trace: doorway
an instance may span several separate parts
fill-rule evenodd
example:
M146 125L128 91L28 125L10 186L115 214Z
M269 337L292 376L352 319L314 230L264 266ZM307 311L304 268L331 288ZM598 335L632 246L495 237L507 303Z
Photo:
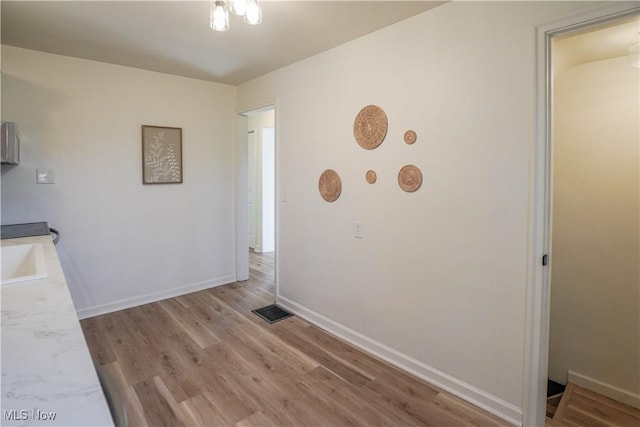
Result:
M638 119L640 115L638 78L640 70L628 53L631 47L638 44L639 17L634 17L552 38L552 169L550 306L548 415L558 419L573 415L556 413L556 407L572 397L572 390L587 390L624 403L634 403L640 393L640 248L640 188ZM562 394L563 386L572 387Z
M558 268L559 259L551 251L556 245L554 239L559 237L559 222L555 223L552 237L552 225L553 203L557 200L553 193L555 176L555 152L554 139L557 123L553 115L557 106L553 102L556 88L553 76L551 53L554 40L607 27L625 20L636 19L640 10L637 4L618 3L594 9L583 14L537 28L537 73L536 142L533 153L535 173L532 185L530 258L529 262L530 270L528 293L526 373L525 382L523 424L541 426L545 424L547 382L549 375L551 306L553 305L551 284L554 266ZM614 351L606 343L590 349L601 353ZM638 144L637 127L638 108L636 87L635 110L635 143ZM600 198L595 203L596 210L606 205L608 201ZM640 297L637 293L640 280L640 274L636 274L635 302ZM595 184L591 181L591 189L602 186L606 180L600 180ZM593 119L580 116L583 124L592 124ZM607 146L608 135L600 139L600 145ZM638 170L639 155L635 153L635 170ZM600 251L607 252L611 247L606 243ZM600 117L594 122L601 122L604 111L599 110ZM595 310L604 301L597 299ZM596 155L591 161L598 161L600 156ZM610 210L614 212L616 207L609 205ZM585 213L583 209L573 216ZM573 103L582 104L581 98ZM584 91L578 91L578 95L585 95ZM637 394L632 392L630 397L635 398ZM634 184L639 185L637 175ZM638 343L637 337L630 341ZM632 187L635 180L629 179ZM637 85L638 79L637 73L635 79ZM635 360L640 363L640 356ZM636 267L639 260L636 256ZM615 331L614 336L621 332Z
M270 109L249 115L248 120L248 165L249 187L248 191L249 225L249 259L250 275L268 276L273 282L275 251L275 133L274 110Z
M238 215L239 237L243 243L248 241L248 245L243 247L239 244L239 258L246 261L247 273L243 280L249 280L269 292L275 297L276 233L276 148L275 109L273 105L242 113L240 133L239 167L247 185L240 184L239 200L246 200L246 206L237 205ZM245 228L241 221L242 215L239 214L242 210L246 210L247 223Z

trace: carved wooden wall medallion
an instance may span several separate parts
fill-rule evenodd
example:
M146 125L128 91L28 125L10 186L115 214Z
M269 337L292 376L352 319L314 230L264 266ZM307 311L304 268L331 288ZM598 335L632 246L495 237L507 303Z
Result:
M368 105L359 112L354 122L354 135L357 142L361 147L370 150L377 148L383 141L386 135L388 126L386 114L381 108L375 105Z
M368 170L366 173L366 181L370 184L374 184L377 180L377 175L375 171L373 170Z
M414 165L406 165L400 169L398 176L398 183L402 190L406 192L413 192L417 191L420 187L423 179L422 174L419 168Z
M339 174L335 171L331 169L326 169L321 175L319 179L318 185L319 191L323 199L329 202L333 202L339 198L341 193L342 187L341 180Z
M411 145L415 143L417 139L417 135L415 131L413 130L407 130L404 135L404 140L406 144Z

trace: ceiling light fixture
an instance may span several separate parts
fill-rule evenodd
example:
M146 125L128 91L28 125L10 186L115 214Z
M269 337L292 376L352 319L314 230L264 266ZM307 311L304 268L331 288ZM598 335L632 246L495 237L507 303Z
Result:
M218 0L211 5L210 14L210 26L213 30L220 31L227 31L229 28L229 10L227 5L224 1Z
M226 1L220 0L212 1L210 12L210 26L213 30L220 31L225 31L229 30L229 13L244 17L244 21L251 25L256 25L262 23L262 12L261 7L258 3L258 0L232 0Z
M260 5L258 4L258 0L246 0L246 13L244 16L244 21L251 25L256 25L262 23L262 11Z
M246 14L247 4L246 0L231 0L230 5L230 9L231 13L232 13L239 16L243 16Z

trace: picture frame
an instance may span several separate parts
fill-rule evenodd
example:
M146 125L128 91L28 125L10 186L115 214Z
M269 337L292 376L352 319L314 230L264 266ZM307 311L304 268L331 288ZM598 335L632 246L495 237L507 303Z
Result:
M142 125L142 174L143 184L177 184L183 182L182 147L182 128Z

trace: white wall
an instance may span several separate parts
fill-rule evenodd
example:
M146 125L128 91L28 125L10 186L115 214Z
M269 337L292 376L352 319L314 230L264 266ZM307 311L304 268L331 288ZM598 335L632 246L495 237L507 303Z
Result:
M527 265L528 209L534 98L534 26L566 17L587 5L579 3L494 2L452 2L240 86L238 92L240 110L268 99L278 99L278 153L280 191L290 199L279 204L279 302L315 320L327 328L518 423L522 406ZM390 124L385 142L377 150L365 151L356 144L352 131L354 117L367 104L377 104L385 110ZM344 191L335 203L327 203L318 194L318 178L326 167L340 172ZM396 179L399 168L411 162L421 168L425 180L420 191L410 194L400 191ZM406 129L416 129L419 141L408 147L402 139ZM353 220L364 222L364 239L353 239ZM366 184L365 171L373 168L379 176L376 185Z
M76 307L85 315L235 280L234 233L234 187L233 144L235 128L234 110L236 91L234 87L113 65L2 46L2 119L16 121L22 137L23 153L21 166L2 169L2 224L45 220L62 233L58 249ZM141 185L141 128L142 124L183 128L184 183L171 185ZM57 182L52 185L35 185L36 168L54 168Z
M640 99L639 70L628 66L626 56L573 67L556 77L554 88L554 177L551 297L551 318L549 368L549 377L564 383L570 370L637 396L636 404L640 404L640 171L639 133Z

